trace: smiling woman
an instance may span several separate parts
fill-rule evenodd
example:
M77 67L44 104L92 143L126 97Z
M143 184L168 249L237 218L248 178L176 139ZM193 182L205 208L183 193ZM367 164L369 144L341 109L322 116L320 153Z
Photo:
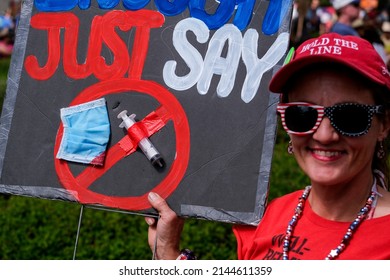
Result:
M317 196L311 195L310 200L314 211L322 216L327 216L333 220L349 221L354 218L360 206L360 202L367 194L367 186L372 186L372 162L377 143L384 140L388 132L388 127L383 125L377 115L384 112L384 105L375 105L374 94L370 87L364 86L368 83L348 69L332 64L313 69L296 79L290 90L286 95L291 103L287 110L296 107L293 102L298 101L306 101L312 104L320 104L325 107L325 112L331 108L332 114L325 114L326 118L320 117L315 126L305 135L295 133L290 130L290 135L292 142L295 157L303 171L310 177L313 190L330 191L339 199L341 195L350 202L351 210L344 207L333 208L333 214L328 209L316 209L317 206L324 207L323 203L318 202L313 205L313 199ZM289 114L288 118L293 118L295 114ZM355 186L362 184L361 189ZM323 215L319 213L323 211L327 211ZM305 118L306 122L311 118ZM304 84L301 78L305 79ZM351 204L356 198L356 202Z
M388 168L384 163L387 158L386 144L390 129L390 76L383 61L369 42L354 36L342 36L335 33L329 33L303 43L272 79L269 87L272 92L283 93L278 109L282 119L282 124L291 139L289 149L310 181L310 185L303 190L297 191L273 200L268 206L258 227L235 226L234 231L238 244L238 258L246 259L390 259L390 238L388 234L388 227L390 223L390 194L388 190ZM150 203L161 213L158 223L148 218L150 247L156 251L157 259L176 258L179 253L179 239L183 221L175 216L164 200L154 194L150 194ZM276 181L282 178L272 178Z
M311 184L298 198L298 204L287 227L281 254L276 254L273 245L264 258L302 258L317 259L322 257L328 259L389 259L389 252L380 252L381 246L388 246L390 242L389 238L382 238L378 245L373 242L369 245L378 248L369 256L360 245L370 234L374 234L373 228L389 222L390 215L390 196L388 192L388 167L382 164L387 155L384 144L389 133L390 76L376 52L367 41L354 37L345 37L335 34L328 34L316 39L310 40L298 48L291 62L279 71L271 82L270 89L275 92L283 92L283 103L279 104L278 110L281 114L283 126L291 138L291 151L304 173L310 178ZM268 210L268 218L272 221L273 212L278 212L276 205L282 201L287 202L291 194L274 202ZM323 237L315 233L313 221L316 225L330 230ZM264 228L265 219L258 229L273 234L275 229ZM301 251L298 255L296 249L302 247L311 252ZM318 248L319 243L325 244ZM238 236L242 235L238 229Z

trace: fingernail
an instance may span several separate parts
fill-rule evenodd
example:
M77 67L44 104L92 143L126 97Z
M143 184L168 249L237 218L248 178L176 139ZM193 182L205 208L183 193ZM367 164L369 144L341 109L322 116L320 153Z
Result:
M157 196L159 195L153 192L150 192L148 195L149 199L152 201L156 200L159 196Z
M154 219L152 218L147 218L145 219L147 224L150 226L154 224Z

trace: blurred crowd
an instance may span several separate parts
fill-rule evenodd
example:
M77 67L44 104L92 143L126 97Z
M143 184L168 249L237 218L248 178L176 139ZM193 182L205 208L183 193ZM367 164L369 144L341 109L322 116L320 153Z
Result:
M307 39L315 37L328 32L335 32L344 35L350 35L359 36L371 42L377 50L390 69L390 1L386 0L331 0L327 1L313 0L296 0L294 7L292 24L291 29L291 45L295 47Z
M5 11L0 11L0 58L3 57L9 56L11 55L15 38L16 26L17 26L20 15L21 4L21 0L10 0L7 7Z

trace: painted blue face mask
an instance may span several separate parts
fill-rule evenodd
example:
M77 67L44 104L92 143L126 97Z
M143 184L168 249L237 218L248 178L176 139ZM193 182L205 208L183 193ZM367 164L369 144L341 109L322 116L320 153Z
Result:
M106 150L110 135L110 124L105 99L101 98L93 101L61 109L61 118L64 129L62 140L56 157L60 159L64 159L69 161L97 165L103 165Z

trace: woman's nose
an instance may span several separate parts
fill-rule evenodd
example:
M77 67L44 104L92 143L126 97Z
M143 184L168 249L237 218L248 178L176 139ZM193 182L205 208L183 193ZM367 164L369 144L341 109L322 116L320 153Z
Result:
M339 135L335 128L332 125L329 118L325 117L324 117L321 122L318 128L313 134L313 139L317 140L317 141L325 143L329 142L336 141L339 139Z

